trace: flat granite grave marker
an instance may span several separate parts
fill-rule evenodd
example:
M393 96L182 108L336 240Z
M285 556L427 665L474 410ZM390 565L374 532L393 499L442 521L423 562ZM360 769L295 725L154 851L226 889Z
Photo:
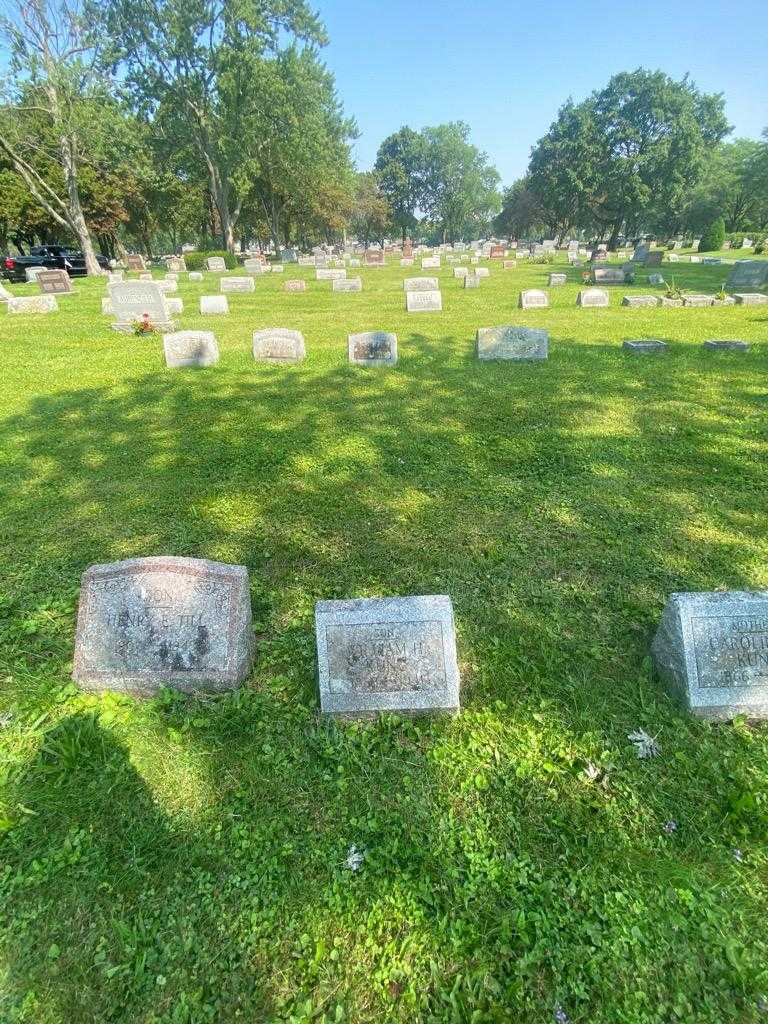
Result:
M170 314L181 314L183 311L183 302L181 298L175 297L170 298L166 298L166 308Z
M498 360L515 360L519 361L548 359L549 332L541 329L503 325L501 326L478 329L476 337L476 349L478 358L483 361Z
M386 332L364 332L348 335L348 353L349 361L354 364L374 367L393 366L397 363L397 338L395 334Z
M625 283L626 277L626 271L612 268L594 268L592 272L592 278L595 284L616 284Z
M466 267L453 267L453 274L454 278L461 278L466 277L469 273L469 269Z
M317 602L315 612L321 711L344 716L367 715L381 711L417 713L435 711L458 712L460 706L458 668L452 603L447 595L408 597Z
M435 269L440 267L440 256L434 257L427 257L422 259L421 264L421 269Z
M55 295L38 295L36 296L12 296L7 301L7 309L9 314L17 314L38 313L43 314L58 311L58 304Z
M252 341L253 358L259 361L286 363L296 363L302 361L306 356L305 341L301 332L282 328L271 328L253 332Z
M632 296L624 296L622 300L622 305L627 307L634 308L655 307L659 304L657 296L651 295L636 295Z
M768 592L733 592L676 593L671 595L665 607L651 650L655 668L670 690L696 716L718 720L728 720L739 714L752 718L768 718Z
M520 292L519 299L519 308L523 309L536 308L549 308L549 296L545 291L537 289L528 289Z
M622 347L626 350L634 354L660 354L666 352L669 347L667 343L657 339L640 339L636 340L625 340Z
M219 361L219 351L213 332L189 330L170 333L163 336L163 342L166 364L169 368L190 367L204 367L214 365Z
M438 278L432 277L419 277L417 278L406 278L403 282L403 287L405 292L418 291L432 291L439 290L439 283Z
M248 675L254 654L247 568L199 559L165 556L133 559L88 567L82 578L77 624L73 678L85 691L117 690L140 696L153 696L163 686L191 693L201 690L220 692L235 689Z
M743 340L724 340L708 339L703 342L703 347L710 350L720 350L746 352L750 350L750 343Z
M439 290L411 290L406 292L406 309L408 313L414 313L436 311L442 311L442 296Z
M155 328L169 332L176 329L165 300L162 282L142 281L125 281L109 286L109 293L113 309L117 320L109 326L114 330L129 334L137 322L147 319Z
M289 279L284 282L284 291L292 292L307 291L307 286L306 281L302 279Z
M231 277L222 277L220 280L220 291L223 293L246 293L255 291L255 281L252 276L238 277L233 276Z
M50 270L43 270L36 275L36 282L40 290L41 294L71 294L73 291L71 279L65 269L52 269Z
M332 281L332 292L362 292L362 277L353 277L355 278L337 279Z
M206 263L207 270L210 272L218 272L227 271L226 263L223 257L214 256L207 258Z
M610 298L607 290L599 288L587 288L579 291L577 298L577 306L586 307L608 307L610 304Z
M484 278L490 277L490 269L486 267L478 267L474 272L477 277Z
M226 295L200 296L200 313L203 315L224 315L229 313L228 299Z
M755 305L764 305L768 304L768 295L760 293L734 293L733 297L737 305L746 305L750 306Z
M549 287L562 286L567 284L567 275L564 273L549 273L548 283Z
M517 259L511 259L509 260L504 260L502 264L503 269L515 269L517 266Z
M316 280L326 280L333 281L346 279L347 272L346 269L336 269L316 268Z
M713 296L702 294L690 294L683 297L683 305L686 307L698 308L711 306L713 301Z

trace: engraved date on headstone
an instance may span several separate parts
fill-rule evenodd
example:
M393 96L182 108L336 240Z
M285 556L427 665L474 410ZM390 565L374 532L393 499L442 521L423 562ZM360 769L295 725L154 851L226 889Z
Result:
M446 682L441 623L434 621L416 623L333 625L326 628L330 670L329 687L333 693L368 693L414 691L444 687Z
M759 686L768 686L768 616L705 616L691 618L699 684L700 688Z

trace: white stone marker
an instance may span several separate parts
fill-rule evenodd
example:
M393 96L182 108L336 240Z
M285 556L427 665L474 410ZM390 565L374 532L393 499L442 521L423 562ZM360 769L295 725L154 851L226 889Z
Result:
M460 706L459 691L460 686L452 605L449 597L444 595L317 602L315 612L321 710L325 713L345 716L368 715L378 711L429 712L458 712Z
M346 269L332 269L318 268L316 271L316 280L330 280L328 281L342 280L346 279L347 273Z
M220 280L220 291L223 293L247 293L255 291L255 281L252 276L232 277L222 277Z
M403 282L403 288L405 292L418 291L434 291L439 289L439 282L437 277L419 277L417 278L406 278Z
M226 295L213 295L209 296L200 296L200 313L203 315L221 315L229 313L228 299Z
M203 281L203 274L197 271L189 272L188 277L189 282L198 283Z
M332 280L332 292L358 292L362 291L362 281L361 277L353 277L355 278L338 279Z
M48 313L58 311L58 304L55 295L35 295L37 296L12 297L7 300L7 309L9 314Z
M223 257L212 256L214 257L208 257L206 261L207 270L210 272L221 272L226 271L226 263Z
M406 292L406 308L408 313L431 312L437 312L442 311L442 299L441 292L437 290L424 291L419 290Z
M605 289L595 288L589 288L579 291L577 298L577 306L586 307L607 307L610 305L609 294Z
M162 282L140 281L126 281L110 286L109 290L111 303L117 320L109 326L114 330L126 333L133 331L136 323L146 319L157 329L169 332L175 330L176 325L172 319L161 286Z
M163 342L166 364L169 368L190 367L204 367L214 365L219 361L219 352L214 333L205 331L179 331L163 335Z
M537 289L529 289L520 292L519 301L519 308L523 309L538 308L549 308L549 296L545 291Z
M305 358L306 352L304 337L300 332L282 328L272 328L253 332L253 355L255 360L262 361L285 363L296 363L301 361Z

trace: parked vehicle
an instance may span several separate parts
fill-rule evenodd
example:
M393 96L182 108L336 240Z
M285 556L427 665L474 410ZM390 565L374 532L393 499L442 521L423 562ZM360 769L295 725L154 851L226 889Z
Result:
M46 269L65 269L70 277L85 276L86 272L84 253L59 245L34 246L26 256L5 256L2 261L2 276L13 282L26 282L26 269L34 267L42 267ZM99 265L104 271L109 269L108 259L101 255L96 255Z

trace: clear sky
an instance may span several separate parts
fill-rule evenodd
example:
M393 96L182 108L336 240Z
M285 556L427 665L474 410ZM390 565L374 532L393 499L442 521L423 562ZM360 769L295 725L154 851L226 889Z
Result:
M362 134L353 151L361 170L371 168L380 140L405 123L416 129L450 120L465 120L472 128L472 141L489 154L506 185L525 171L531 146L542 136L569 95L579 100L606 83L613 73L643 67L662 70L678 79L687 71L701 90L725 94L727 115L736 135L757 138L768 123L768 0L640 0L636 3L619 0L527 0L318 0L314 0L331 38L322 56L334 74L347 113L355 116Z

